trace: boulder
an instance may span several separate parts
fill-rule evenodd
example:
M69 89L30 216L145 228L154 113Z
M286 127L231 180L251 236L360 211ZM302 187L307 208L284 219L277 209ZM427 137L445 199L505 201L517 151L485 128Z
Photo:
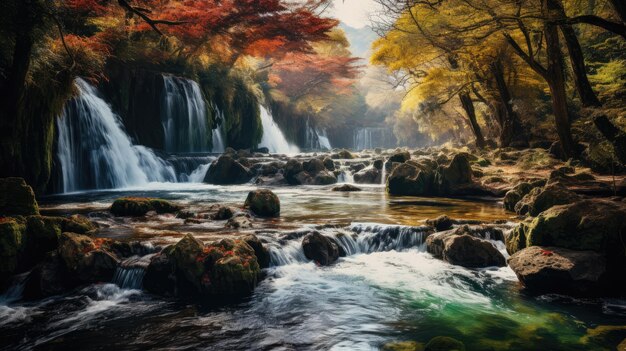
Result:
M323 160L324 167L328 170L330 171L334 171L335 169L335 165L333 160L329 157L325 157Z
M518 184L512 189L507 192L504 197L503 202L505 209L511 211L515 211L515 205L526 195L534 188L529 182L523 182Z
M18 222L13 218L0 217L0 286L13 274L18 267L19 261L19 255L22 248L22 242L25 229L24 224Z
M168 247L152 258L145 275L144 286L146 290L156 294L184 297L209 297L226 299L249 295L257 284L260 273L260 269L255 252L244 240L225 239L205 245L200 241L188 234L176 244Z
M364 163L358 163L356 164L351 164L349 167L350 170L354 173L358 172L362 170L367 167Z
M601 294L606 276L606 261L604 256L596 252L590 251L578 251L555 247L532 246L517 252L511 256L508 263L522 284L529 290L537 294L552 293L559 293L571 295L584 296Z
M324 170L315 175L314 179L313 180L313 184L318 185L328 185L337 183L337 179L333 173L328 171Z
M227 220L233 217L234 216L234 212L230 207L226 206L219 206L215 212L215 213L210 216L214 220Z
M130 216L137 217L146 215L150 211L155 211L158 213L174 213L180 210L180 206L174 204L168 201L159 199L135 197L123 197L115 200L109 210L116 216Z
M249 214L244 214L242 213L235 216L234 216L227 221L226 226L227 228L236 229L246 229L253 228L253 225Z
M65 266L72 275L82 283L93 283L112 280L119 261L115 256L104 249L101 241L96 241L84 235L72 233L62 233L59 239L58 253Z
M332 187L332 191L343 192L355 192L363 190L355 186L348 184L342 184L344 185L337 186L333 188Z
M400 151L402 152L397 152L390 156L387 161L390 164L394 162L403 163L411 159L411 154L407 151Z
M384 165L384 160L380 159L378 159L373 162L373 167L379 171L383 169Z
M453 338L444 336L438 336L431 339L425 346L424 351L466 351L465 345L461 342Z
M396 167L391 173L387 179L386 187L389 194L396 195L418 196L433 194L433 181L434 175L432 170L420 165L409 163L403 163Z
M437 178L439 189L439 193L446 194L453 188L459 185L471 183L472 181L472 168L466 156L462 154L456 154L447 166L440 167L438 171L439 175Z
M331 155L331 158L334 159L354 159L355 157L354 155L347 150L343 149L336 153Z
M381 184L381 172L377 169L373 167L369 167L358 172L353 175L354 181L359 184Z
M259 190L251 191L248 195L244 205L244 207L249 209L253 213L258 216L263 217L278 217L280 214L280 201L276 194L269 190L265 189L261 189Z
M0 216L8 216L21 215L26 216L39 214L39 210L33 190L22 178L11 177L9 178L0 178Z
M269 250L265 247L261 241L257 236L252 234L249 234L243 237L243 241L251 247L254 251L260 268L268 268L270 264L271 259Z
M502 267L507 265L504 257L496 248L493 244L488 241L468 235L454 235L445 239L442 255L443 260L452 264L472 268L478 268L494 266Z
M334 240L323 235L318 232L312 232L304 236L302 243L303 250L305 255L308 259L312 260L321 265L324 266L330 265L338 259L340 255L340 248Z
M517 214L522 215L528 214L532 216L536 216L540 213L554 206L572 203L580 200L580 196L570 191L560 184L550 184L542 188L534 188L519 201L515 206L515 210Z
M215 161L211 165L208 170L204 179L204 183L223 185L243 184L249 182L253 176L251 171L233 158L227 155L222 155Z
M288 183L292 185L300 185L301 183L297 176L299 174L303 171L303 164L299 161L295 159L290 159L286 164L284 168L284 176Z
M315 175L322 171L326 169L323 162L317 158L313 158L302 163L303 170L307 172L312 175Z
M57 252L53 251L48 253L42 262L37 265L29 274L25 283L23 294L24 299L39 299L55 295L61 294L74 287L79 283L72 276Z
M426 224L435 228L437 232L441 231L445 231L448 230L452 228L454 222L447 216L445 214L434 219L430 219L426 220Z

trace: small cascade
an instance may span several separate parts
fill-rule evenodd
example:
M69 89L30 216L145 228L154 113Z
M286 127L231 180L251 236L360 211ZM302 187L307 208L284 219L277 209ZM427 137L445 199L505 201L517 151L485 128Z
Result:
M272 115L270 113L264 106L260 106L263 131L262 140L258 147L267 147L271 153L279 153L290 154L299 153L300 151L298 147L291 144L287 141L283 133L273 119Z
M161 119L165 134L165 150L169 152L206 152L211 151L212 144L209 139L208 112L207 107L199 86L197 82L188 79L167 75L163 76L164 82L164 89L163 106Z
M214 153L223 153L226 147L226 143L223 130L223 124L225 120L224 114L216 105L212 103L211 106L216 116L216 120L218 124L217 128L212 130L212 146L211 151Z
M84 80L79 78L75 82L79 95L66 104L61 117L57 119L58 138L57 155L60 162L64 193L82 190L120 188L147 184L149 182L176 182L176 176L172 167L146 147L133 144L123 129L119 120L110 107L97 93L96 89Z
M21 299L28 277L31 272L27 272L14 276L9 284L8 289L4 293L0 294L0 305L4 305Z
M386 185L386 178L387 176L386 161L387 163L386 159L383 159L383 164L381 170L381 185Z
M187 154L183 155L171 155L167 160L174 168L179 182L188 182L197 183L202 181L207 170L212 161L214 161L216 157L211 155L191 154Z
M334 239L343 249L348 256L360 254L368 254L376 252L399 251L417 247L421 251L425 250L425 241L431 229L425 226L414 227L408 226L361 223L356 223L345 229L320 230L320 233ZM290 240L275 242L270 245L271 266L281 266L299 263L304 263L309 261L303 253L301 236L306 235L310 230L294 233L299 234Z
M118 267L114 275L112 282L121 288L126 289L141 289L142 287L144 277L151 258L154 254L150 254L142 257L136 256L131 257L123 261Z
M354 183L354 179L352 170L350 169L349 165L344 162L342 162L339 167L339 175L337 179L339 184L340 183L346 183L350 184Z
M316 131L320 146L320 149L325 150L332 150L332 147L329 139L327 136L326 131L324 128L321 132L317 130Z

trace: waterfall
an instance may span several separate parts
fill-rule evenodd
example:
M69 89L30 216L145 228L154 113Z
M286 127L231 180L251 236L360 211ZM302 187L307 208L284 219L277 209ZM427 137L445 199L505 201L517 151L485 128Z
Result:
M331 144L329 139L326 134L326 130L322 130L321 132L317 130L316 129L316 133L319 141L320 147L320 149L325 150L332 150Z
M316 128L313 128L310 124L310 118L307 118L305 128L306 136L305 144L308 149L313 150L331 150L332 148L329 139L326 134L325 130L320 131Z
M384 159L383 158L383 163L382 167L380 171L381 171L381 185L386 185L386 179L387 175L386 162L388 162Z
M281 153L290 154L299 153L300 151L298 147L289 143L280 129L273 119L272 115L270 113L264 106L260 106L263 131L262 140L258 147L267 147L271 153Z
M214 153L222 153L225 151L226 145L223 129L223 126L225 119L224 113L213 103L211 103L211 107L215 113L216 117L215 119L218 124L217 128L213 129L212 134L212 147L211 151Z
M393 147L395 143L395 139L392 131L388 128L362 128L355 130L353 139L354 149L357 150L372 149L378 147L384 148L388 148Z
M163 76L164 82L164 89L163 106L161 119L165 134L165 150L169 152L205 152L210 151L212 145L209 140L209 132L207 107L199 86L197 82L187 79L166 75Z
M176 182L176 176L172 167L146 147L133 145L129 137L124 131L118 118L104 100L98 96L96 89L84 80L79 78L75 82L79 95L66 104L60 118L57 119L58 136L57 155L60 162L64 193L81 190L117 188L147 184L152 181L159 182Z
M411 248L417 248L421 251L425 251L425 241L431 229L425 226L412 226L390 225L367 223L356 223L343 230L320 230L320 233L334 239L347 255L367 254L394 250L399 251ZM270 244L269 248L271 261L271 266L280 266L309 261L304 255L301 237L311 230L306 230L296 235L297 239L287 240L281 240Z

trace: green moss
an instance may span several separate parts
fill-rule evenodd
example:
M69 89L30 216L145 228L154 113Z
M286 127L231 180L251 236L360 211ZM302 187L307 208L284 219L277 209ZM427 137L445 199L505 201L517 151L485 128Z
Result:
M116 216L142 216L151 211L155 211L158 213L174 213L180 210L180 206L174 204L168 201L159 199L134 197L127 197L116 199L109 210Z
M424 345L420 343L413 341L406 341L402 342L393 342L385 344L382 348L383 351L423 351L424 349Z
M10 177L12 178L0 178L0 215L32 215L39 214L38 205L33 191L31 187L27 185L23 178Z
M441 336L437 336L428 342L425 347L425 351L466 351L465 345L461 342L453 338L449 337Z
M18 266L19 255L22 249L23 240L23 236L25 229L24 225L11 218L0 218L0 283L1 283L12 274L14 273Z

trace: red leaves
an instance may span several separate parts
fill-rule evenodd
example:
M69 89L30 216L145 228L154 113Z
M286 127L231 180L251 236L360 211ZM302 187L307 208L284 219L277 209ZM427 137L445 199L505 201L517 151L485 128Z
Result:
M543 256L551 256L555 253L552 251L543 249L540 251Z

